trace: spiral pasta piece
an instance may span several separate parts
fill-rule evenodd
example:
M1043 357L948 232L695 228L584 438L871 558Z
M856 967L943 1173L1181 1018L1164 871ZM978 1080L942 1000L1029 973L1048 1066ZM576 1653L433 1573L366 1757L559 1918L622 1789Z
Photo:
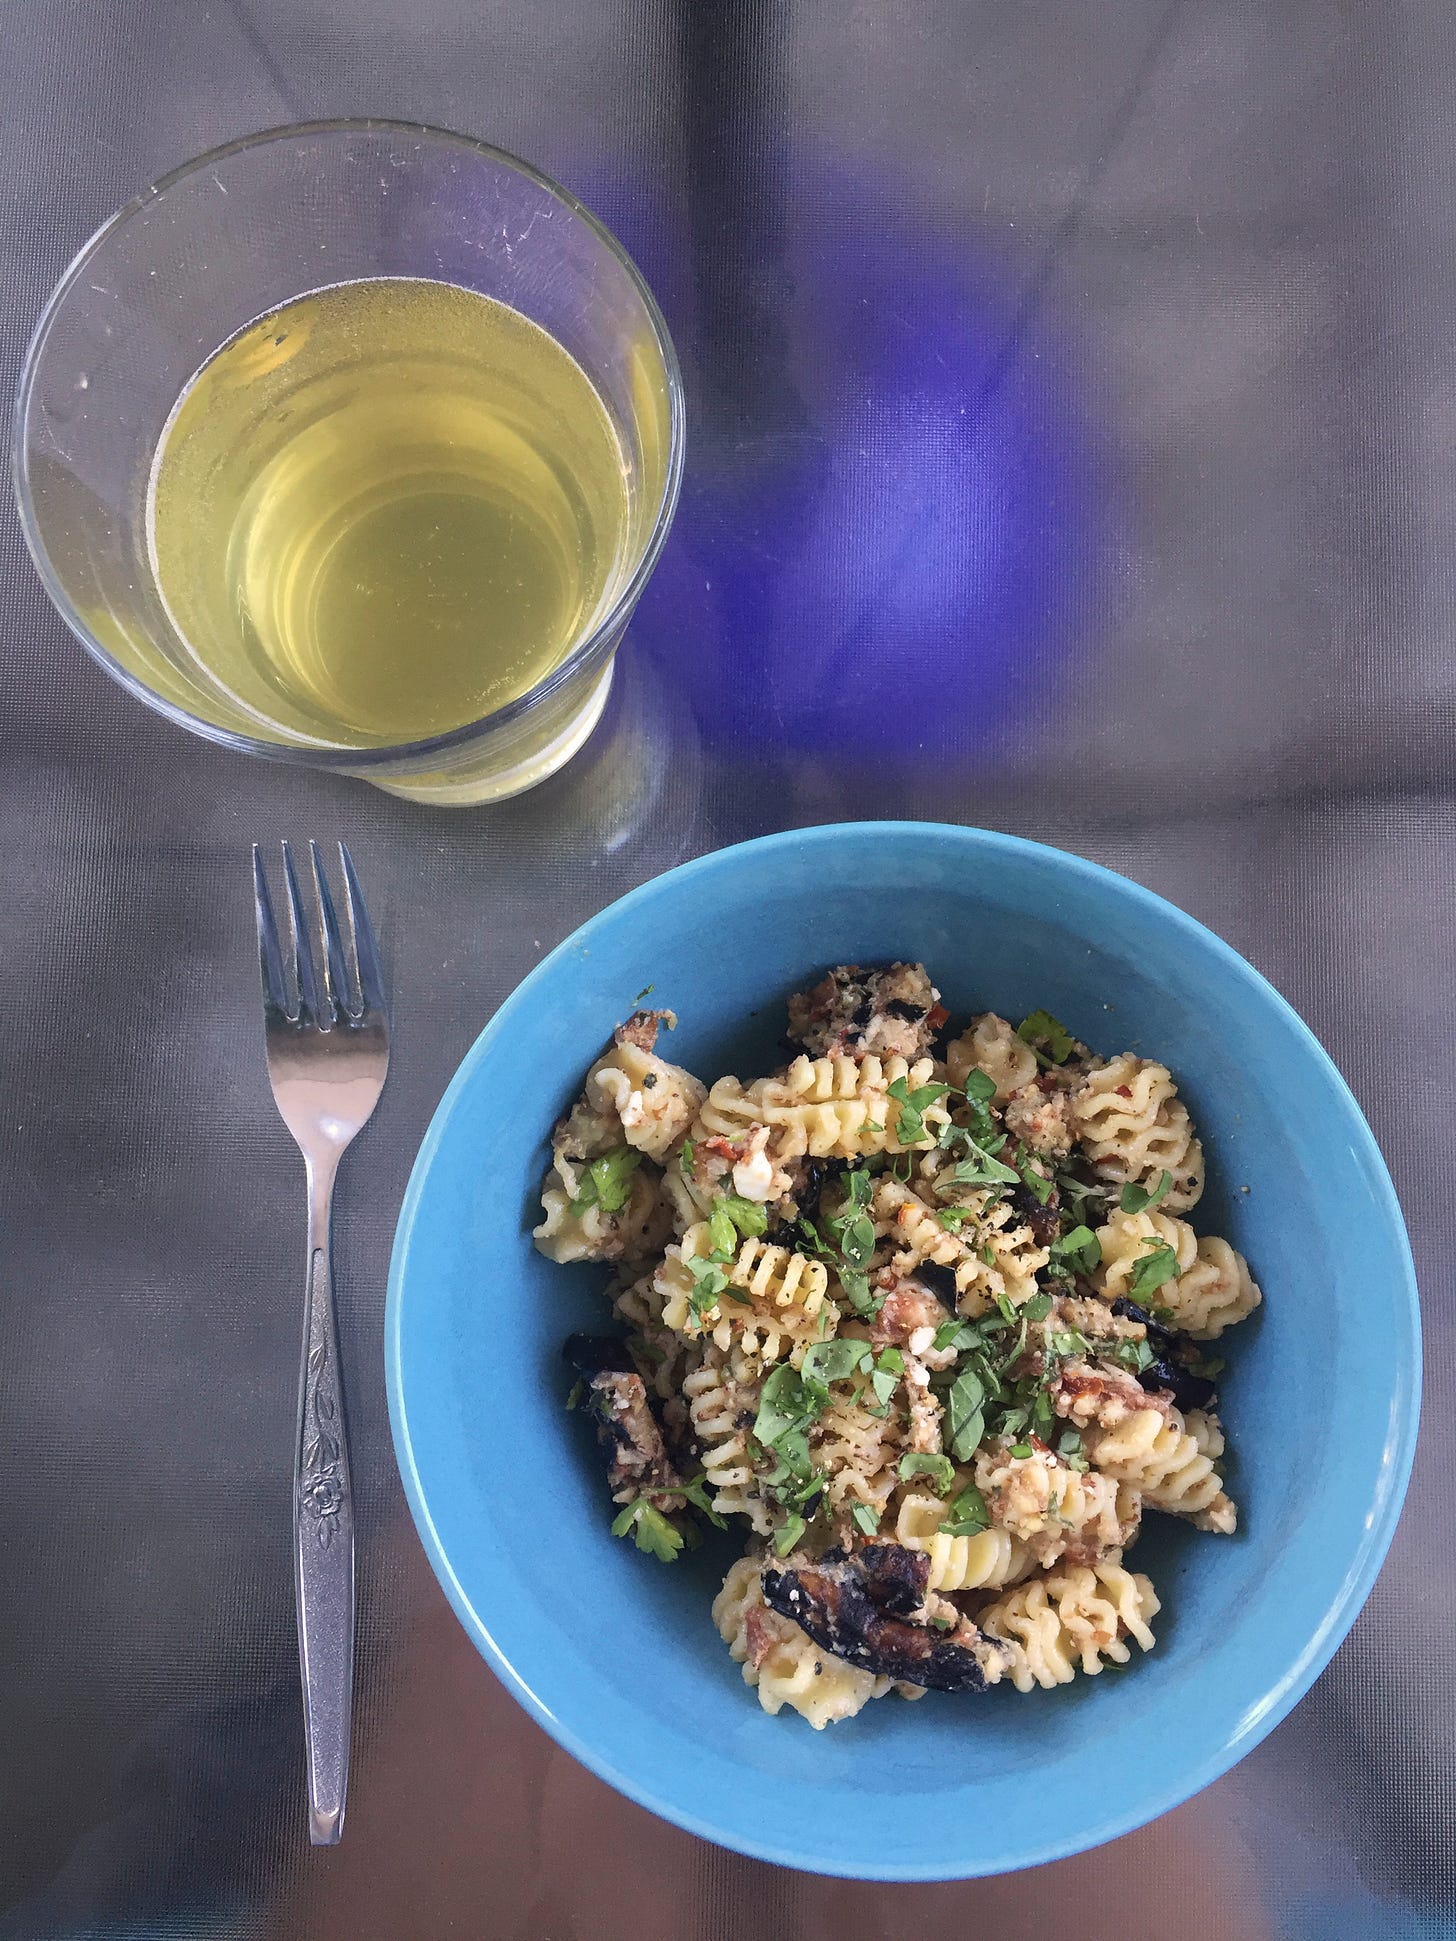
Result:
M889 1085L902 1081L910 1092L933 1082L935 1066L928 1057L910 1065L902 1058L834 1056L819 1058L798 1057L781 1077L760 1079L745 1087L734 1077L721 1078L710 1089L693 1130L693 1139L717 1137L736 1142L745 1139L757 1125L769 1127L768 1156L777 1164L804 1156L849 1158L908 1150L899 1137L900 1103L888 1096ZM932 1146L950 1116L939 1102L922 1111L923 1133L911 1142L911 1149Z
M1218 1421L1201 1411L1190 1411L1187 1418L1170 1405L1165 1412L1155 1409L1139 1411L1113 1427L1088 1429L1083 1436L1090 1459L1107 1475L1136 1487L1145 1507L1192 1518L1200 1528L1231 1534L1237 1525L1236 1507L1225 1493L1216 1462L1225 1447Z
M929 1590L945 1593L998 1588L1014 1583L1037 1567L1025 1545L1001 1529L990 1528L968 1536L950 1536L939 1527L946 1517L946 1502L930 1495L910 1493L901 1500L895 1523L895 1540L905 1547L930 1555Z
M1010 1022L992 1012L976 1017L969 1028L948 1046L947 1067L951 1084L958 1090L963 1090L969 1073L976 1068L984 1071L995 1082L997 1103L1004 1103L1014 1093L1035 1079L1038 1068L1034 1052L1018 1035Z
M765 1361L777 1360L796 1344L827 1338L837 1323L837 1312L827 1299L828 1273L823 1263L755 1237L742 1240L732 1261L724 1269L728 1284L722 1295L695 1318L690 1303L696 1282L687 1262L710 1252L707 1224L700 1222L689 1228L678 1245L667 1248L655 1282L663 1301L662 1324L686 1336L708 1333L723 1351L739 1338Z
M1011 1648L1009 1675L1017 1690L1026 1694L1038 1685L1047 1690L1072 1681L1079 1669L1088 1676L1100 1673L1106 1662L1126 1663L1131 1655L1129 1639L1147 1652L1155 1642L1150 1622L1161 1606L1149 1579L1109 1561L1092 1566L1066 1567L1017 1585L981 1612L976 1620L984 1632Z
M1136 1181L1150 1188L1165 1169L1172 1175L1172 1185L1161 1204L1166 1212L1184 1212L1197 1203L1203 1189L1204 1165L1202 1150L1167 1067L1125 1052L1087 1074L1072 1098L1071 1112L1078 1137L1097 1171L1113 1181Z

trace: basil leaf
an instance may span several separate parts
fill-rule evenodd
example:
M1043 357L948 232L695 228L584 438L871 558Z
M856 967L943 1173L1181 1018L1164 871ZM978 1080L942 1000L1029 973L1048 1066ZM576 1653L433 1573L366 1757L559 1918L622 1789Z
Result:
M1136 1262L1129 1284L1128 1295L1137 1305L1146 1306L1148 1296L1171 1280L1178 1278L1178 1265L1176 1252L1170 1244L1148 1242L1151 1250Z
M1047 1293L1042 1293L1033 1297L1025 1303L1021 1311L1028 1321L1037 1322L1044 1320L1051 1311L1053 1304L1053 1296Z
M737 1240L737 1230L729 1213L722 1203L717 1202L710 1213L708 1224L708 1235L711 1253L725 1259L730 1258L736 1250Z
M856 1502L851 1509L852 1518L857 1527L867 1536L872 1536L878 1533L882 1512L872 1506L861 1502Z
M1163 1170L1151 1191L1130 1180L1121 1188L1120 1207L1124 1213L1135 1214L1150 1210L1158 1205L1171 1189L1174 1180L1171 1172Z
M967 1484L949 1505L946 1518L940 1525L941 1531L952 1536L970 1536L990 1527L990 1515L982 1493L974 1484Z
M715 1212L721 1209L731 1221L739 1234L745 1238L761 1236L767 1229L767 1212L765 1206L735 1193L721 1195L716 1203Z
M965 1094L972 1102L987 1106L994 1097L996 1089L996 1082L984 1069L974 1068L968 1073L964 1087Z
M873 1359L873 1352L867 1343L842 1337L812 1345L804 1355L801 1372L803 1379L824 1384L847 1380L854 1374L869 1367Z
M974 1369L967 1368L958 1375L949 1392L948 1409L952 1451L957 1461L968 1461L984 1435L983 1405L985 1400L985 1385Z
M954 1468L950 1460L943 1454L922 1453L907 1453L900 1458L898 1472L901 1479L907 1482L921 1475L930 1477L938 1494L944 1494L951 1486L954 1480Z
M773 1545L776 1555L781 1558L787 1556L794 1548L803 1536L807 1527L802 1516L792 1514L774 1536Z
M1018 1175L1022 1183L1042 1207L1046 1205L1055 1189L1055 1182L1032 1166L1029 1159L1021 1159L1018 1166Z
M1102 1257L1101 1245L1096 1234L1083 1223L1075 1226L1053 1243L1050 1250L1053 1259L1068 1269L1089 1274L1100 1264Z

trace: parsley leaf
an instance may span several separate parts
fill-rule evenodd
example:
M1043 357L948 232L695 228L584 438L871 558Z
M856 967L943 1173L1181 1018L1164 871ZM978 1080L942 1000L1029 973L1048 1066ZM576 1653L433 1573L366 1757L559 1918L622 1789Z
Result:
M1043 1320L1050 1314L1053 1303L1053 1296L1048 1293L1042 1293L1034 1296L1025 1303L1021 1311L1028 1321L1035 1322Z
M1128 1297L1138 1305L1147 1306L1147 1297L1171 1280L1178 1278L1178 1264L1176 1252L1170 1244L1150 1241L1144 1243L1151 1249L1135 1264L1128 1288Z
M905 1078L898 1078L887 1086L887 1096L898 1103L900 1107L895 1135L901 1146L915 1145L927 1137L923 1113L949 1093L950 1087L937 1081L911 1090Z
M640 1164L642 1155L634 1149L624 1145L592 1161L586 1169L579 1194L571 1203L571 1211L578 1214L598 1205L604 1213L613 1214L622 1210L630 1197L630 1178Z
M680 1167L685 1176L691 1173L695 1163L695 1145L691 1139L684 1139L679 1150Z
M952 1536L970 1536L988 1528L990 1524L989 1512L981 1491L973 1484L967 1484L948 1507L947 1515L940 1526L941 1531Z
M919 1453L907 1453L900 1458L898 1472L901 1479L908 1482L917 1476L923 1475L931 1478L937 1493L943 1495L951 1486L954 1480L954 1469L950 1460L943 1454Z
M1055 1065L1062 1065L1073 1052L1075 1041L1062 1024L1044 1009L1037 1009L1025 1018L1017 1029L1017 1036L1025 1043L1042 1053Z
M1116 1342L1112 1350L1112 1358L1120 1365L1139 1375L1152 1365L1157 1358L1153 1350L1146 1340L1134 1339L1123 1339Z
M705 1471L682 1484L682 1494L718 1528L727 1528L726 1519L715 1509L707 1492Z
M1171 1172L1163 1169L1152 1189L1146 1189L1134 1180L1123 1184L1120 1199L1120 1208L1124 1213L1135 1214L1150 1210L1158 1205L1171 1189L1174 1180Z
M803 1536L807 1527L802 1516L792 1513L775 1535L773 1541L773 1546L777 1557L784 1558L794 1548Z
M851 1509L852 1519L861 1532L868 1536L876 1535L880 1525L882 1512L870 1505L862 1502L856 1502Z
M611 1534L621 1537L631 1533L638 1549L653 1555L663 1562L673 1562L684 1547L684 1535L662 1514L640 1496L625 1507L612 1523Z
M735 1193L719 1195L715 1209L724 1211L740 1235L745 1238L762 1236L767 1226L767 1212L765 1206Z
M975 1219L974 1209L956 1206L937 1209L936 1216L939 1223L946 1231L957 1232L966 1221Z

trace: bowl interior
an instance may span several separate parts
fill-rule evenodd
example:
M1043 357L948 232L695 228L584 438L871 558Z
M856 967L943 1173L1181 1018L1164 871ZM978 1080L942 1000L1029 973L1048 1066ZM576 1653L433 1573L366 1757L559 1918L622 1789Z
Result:
M459 1614L509 1687L568 1749L635 1798L689 1828L753 1854L827 1872L886 1878L960 1877L1032 1864L1090 1845L1162 1812L1226 1768L1280 1718L1331 1654L1369 1588L1394 1526L1413 1450L1420 1354L1409 1255L1389 1180L1355 1103L1305 1027L1249 966L1190 919L1131 883L1061 853L963 828L893 823L796 832L718 853L657 880L600 914L541 965L494 1018L458 1072L419 1157L397 1238L388 1329L390 1399L402 1472L426 1546ZM601 1268L553 1266L528 1243L550 1126L576 1093L585 1066L646 985L681 1017L666 1053L709 1081L727 1070L749 1078L782 1061L783 998L828 963L893 958L923 959L957 1020L988 1007L1016 1017L1043 1005L1102 1053L1132 1049L1170 1063L1209 1153L1209 1185L1194 1224L1229 1238L1249 1257L1266 1305L1230 1338L1223 1404L1242 1528L1233 1540L1201 1535L1156 1517L1132 1556L1163 1598L1153 1654L1053 1693L882 1702L819 1734L795 1715L765 1716L716 1636L708 1606L740 1533L666 1568L610 1536L600 1464L585 1420L564 1412L563 1336L604 1316Z

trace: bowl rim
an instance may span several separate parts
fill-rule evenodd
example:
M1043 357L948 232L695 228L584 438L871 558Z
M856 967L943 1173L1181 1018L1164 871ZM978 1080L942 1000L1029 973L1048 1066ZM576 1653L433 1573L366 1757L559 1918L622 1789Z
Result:
M470 1638L503 1685L564 1750L621 1793L660 1817L708 1841L771 1863L842 1878L903 1882L991 1877L1085 1852L1148 1824L1194 1796L1233 1767L1283 1720L1313 1684L1353 1625L1385 1560L1400 1516L1413 1463L1420 1415L1423 1354L1417 1283L1404 1217L1380 1147L1350 1087L1313 1031L1268 979L1215 932L1157 893L1112 869L1056 847L973 825L899 819L825 824L779 831L705 852L646 880L598 910L557 944L514 988L473 1040L436 1107L412 1167L395 1233L386 1296L385 1357L387 1399L397 1464L418 1534L437 1579ZM579 949L606 915L628 912L663 889L725 866L725 859L888 837L941 838L1033 865L1052 864L1140 905L1212 955L1290 1028L1348 1108L1351 1136L1392 1239L1392 1303L1409 1326L1408 1348L1399 1359L1391 1428L1374 1503L1335 1598L1303 1650L1246 1710L1239 1731L1174 1777L1152 1779L1135 1805L1093 1816L1069 1835L1011 1842L1004 1862L936 1864L869 1855L850 1862L779 1839L722 1827L674 1800L669 1792L619 1767L613 1759L554 1715L505 1657L466 1595L438 1536L415 1463L404 1390L401 1335L407 1253L429 1173L459 1101L478 1066L564 959Z

